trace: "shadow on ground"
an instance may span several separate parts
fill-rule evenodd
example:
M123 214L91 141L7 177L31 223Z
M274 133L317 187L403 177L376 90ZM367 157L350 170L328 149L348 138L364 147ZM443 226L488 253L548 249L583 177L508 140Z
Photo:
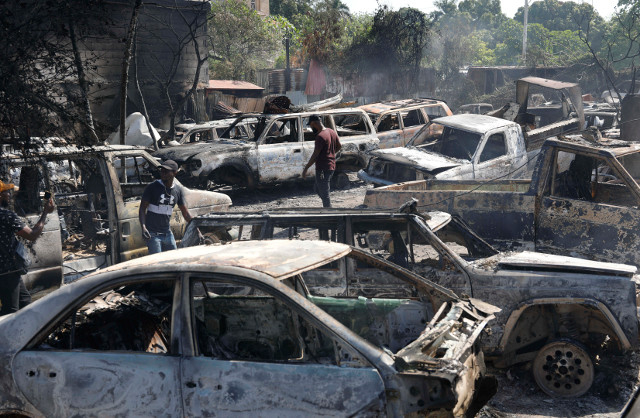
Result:
M594 382L591 388L584 396L577 398L557 398L551 397L540 390L534 382L530 368L526 365L518 365L505 370L490 368L489 372L496 375L498 381L498 392L476 416L481 418L498 417L580 417L586 416L602 418L609 417L619 417L622 410L632 394L635 387L638 383L640 367L640 352L634 351L621 355L613 356L609 355L597 361Z

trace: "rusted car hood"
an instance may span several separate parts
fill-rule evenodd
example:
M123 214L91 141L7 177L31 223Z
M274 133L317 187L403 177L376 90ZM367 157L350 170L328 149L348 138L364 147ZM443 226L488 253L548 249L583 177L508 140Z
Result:
M219 139L208 142L200 142L172 147L164 148L152 153L153 156L164 160L169 159L173 160L180 164L180 163L185 161L194 156L205 153L212 153L219 154L240 151L247 148L251 148L254 144L241 141L225 139Z
M370 153L380 159L386 160L391 162L403 164L416 168L422 171L431 172L439 172L465 164L469 164L469 161L462 160L444 156L443 155L426 151L413 147L400 147L396 148L377 150Z
M574 272L606 274L627 276L631 277L636 273L637 267L629 265L594 261L565 256L556 255L525 251L516 253L502 253L479 261L475 263L477 266L486 268L515 269L551 269L561 271L570 271Z

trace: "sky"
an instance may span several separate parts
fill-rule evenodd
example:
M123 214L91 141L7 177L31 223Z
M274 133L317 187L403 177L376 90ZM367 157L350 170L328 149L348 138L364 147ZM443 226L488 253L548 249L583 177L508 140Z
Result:
M377 7L378 3L388 6L395 10L407 6L414 7L428 13L434 10L434 6L435 0L342 0L349 8L352 13L367 12L373 12ZM617 3L617 0L574 0L577 2L584 2L591 3L601 16L607 20L614 14L614 8ZM519 7L524 6L524 0L501 0L502 8L502 12L510 18L514 16ZM535 2L535 0L529 0L529 4Z

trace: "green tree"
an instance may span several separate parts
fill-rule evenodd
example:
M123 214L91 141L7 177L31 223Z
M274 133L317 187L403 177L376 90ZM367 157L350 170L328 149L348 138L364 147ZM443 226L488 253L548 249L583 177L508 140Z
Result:
M312 0L270 0L269 4L270 14L282 16L291 22L296 22L298 15L303 15L312 11Z
M298 28L300 32L300 43L302 47L302 54L306 57L315 59L325 64L332 65L338 61L340 53L339 44L345 33L346 22L350 20L349 10L347 6L339 0L322 0L314 5L314 9L305 15L298 18Z
M447 16L454 16L457 12L457 7L456 0L436 0L434 3L436 10L429 15L430 19L434 22L439 21L442 17Z
M459 3L458 8L459 12L468 14L473 25L476 29L485 28L492 28L501 23L507 17L502 13L500 0L463 0Z
M432 23L428 16L419 10L412 8L402 8L397 11L390 10L386 5L378 8L374 16L369 30L356 38L350 47L345 51L344 56L349 58L343 61L343 65L355 74L367 76L376 73L386 74L389 81L397 85L381 86L381 90L402 91L408 93L417 91L421 63L425 57Z
M598 26L604 24L604 20L589 3L578 3L573 1L543 0L531 3L529 7L528 18L528 23L537 23L542 25L549 30L554 31L575 30L584 29L586 22L583 22L582 16L589 15L593 21L593 25ZM524 11L524 7L520 7L513 18L517 21L523 24Z
M218 78L255 81L256 69L272 67L276 59L283 49L282 41L287 31L294 32L295 30L285 18L278 16L261 17L257 12L249 9L244 3L233 0L223 0L219 2L213 2L208 26L210 40L214 53L210 61L211 76Z
M604 78L606 86L620 98L620 92L617 87L619 82L629 76L629 72L635 74L636 68L640 59L640 1L619 0L617 12L604 28L604 31L600 32L601 27L596 27L596 20L589 15L583 16L584 24L581 28L579 34L580 38L592 57L595 64L600 71L600 75Z

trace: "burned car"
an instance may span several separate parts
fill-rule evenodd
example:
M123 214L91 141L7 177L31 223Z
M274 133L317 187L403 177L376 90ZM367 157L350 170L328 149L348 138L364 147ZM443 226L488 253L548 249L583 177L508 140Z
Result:
M242 414L290 416L397 416L433 413L460 416L477 411L475 388L482 389L483 359L476 340L492 316L484 312L488 306L458 299L451 291L348 245L319 241L282 241L237 242L228 245L202 246L156 254L111 267L73 283L0 320L0 413L27 416L196 416ZM374 299L361 296L345 282L343 297L326 297L310 291L306 281L333 277L344 258L378 270L378 277L397 283L397 290Z
M516 100L486 115L464 114L438 118L420 129L406 145L388 149L381 149L374 152L367 168L359 171L358 178L378 186L384 186L409 181L435 178L457 180L507 178L530 178L537 154L545 139L559 135L582 130L586 124L580 88L577 84L532 77L526 77L516 81ZM540 91L555 99L547 101Z
M461 217L483 238L500 249L533 249L537 251L581 257L598 261L621 262L640 267L640 143L606 139L596 142L577 136L567 136L560 140L550 139L545 142L537 159L531 180L493 180L489 182L470 180L426 180L409 182L367 190L363 204L370 208L395 208L413 198L419 200L419 210L441 210Z
M406 99L367 104L359 107L368 114L375 126L381 149L399 147L406 145L420 128L435 118L453 115L446 102L434 99Z
M378 186L388 185L401 182L433 178L453 179L489 179L505 176L512 178L525 177L532 167L539 149L528 150L526 140L520 125L514 122L490 116L471 114L460 114L436 119L431 124L423 126L405 147L375 150L366 169L358 171L358 177L362 180Z
M238 118L216 139L161 149L152 154L158 158L175 160L182 167L178 177L184 184L203 189L211 189L224 186L237 186L251 188L261 185L300 180L303 169L313 153L316 136L308 126L308 117L314 114L321 116L324 125L335 130L340 138L342 149L336 157L336 169L334 180L337 187L346 186L349 180L345 172L358 170L366 166L369 158L368 153L379 146L371 120L363 111L356 109L345 109L300 113L278 114L245 114ZM312 177L315 165L309 173Z
M638 325L634 278L636 267L622 264L596 262L569 257L531 252L499 253L467 227L464 222L443 212L430 212L425 216L409 213L397 213L379 210L309 209L300 211L282 209L259 213L233 213L205 215L195 218L185 235L184 243L196 243L194 232L196 225L205 234L232 227L228 232L236 239L262 239L281 238L326 239L346 243L407 268L432 281L452 290L463 297L476 298L501 309L482 336L481 345L488 359L500 368L520 363L531 362L535 381L543 391L555 396L578 396L590 389L596 370L594 358L638 347ZM351 288L362 288L367 296L373 298L395 289L394 284L372 283L370 270L354 262L336 266ZM339 295L344 290L326 278L319 282L308 281L309 288L321 294ZM610 351L601 350L605 341Z
M220 138L222 135L237 118L229 118L199 123L189 123L177 124L175 127L176 132L174 141L169 141L164 146L178 146L182 144L204 141L209 141ZM258 119L247 119L241 124L236 125L231 135L240 136L247 136L255 127Z
M16 185L13 210L33 226L42 212L44 191L51 191L58 210L48 216L41 236L36 242L24 243L33 262L23 279L35 298L52 289L59 287L64 280L72 280L100 268L147 254L147 246L142 236L138 216L140 201L144 188L158 177L159 162L140 147L115 145L89 147L70 145L60 139L37 140L30 149L17 150L6 145L0 165L0 172L5 179L11 179ZM222 193L185 189L185 200L193 216L214 211L225 211L231 204L231 199ZM187 225L176 207L171 219L171 228L177 240L181 238Z

